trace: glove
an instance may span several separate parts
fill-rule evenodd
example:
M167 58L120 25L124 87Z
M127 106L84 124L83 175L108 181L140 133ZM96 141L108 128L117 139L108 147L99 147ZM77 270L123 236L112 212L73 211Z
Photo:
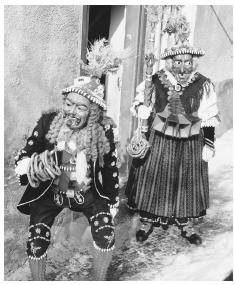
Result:
M140 107L139 105L138 112L138 117L141 119L148 119L150 115L152 109L149 105L149 107L142 105Z
M19 175L23 175L27 173L28 166L30 161L30 158L28 157L26 158L24 158L18 162L16 167L15 170L16 174Z
M215 135L215 128L213 127L203 127L204 139L204 145L202 153L202 159L207 162L215 155L215 149L214 145Z
M214 148L209 147L206 143L206 145L204 145L202 153L202 159L207 162L209 162L209 161L213 156L214 158L215 152Z

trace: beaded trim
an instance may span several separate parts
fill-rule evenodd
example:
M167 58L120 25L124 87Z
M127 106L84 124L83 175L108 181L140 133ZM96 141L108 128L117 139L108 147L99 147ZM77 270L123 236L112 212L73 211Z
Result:
M96 218L100 215L106 215L110 216L112 215L108 212L101 212L97 213L97 214L90 217L90 221L91 221L95 218Z
M48 242L50 242L50 239L48 239L42 236L38 236L34 237L30 239L27 240L30 242L37 239L42 239Z
M34 260L40 260L47 256L47 250L43 255L39 257L29 256L28 257L29 259Z
M95 232L99 232L101 230L105 228L109 228L114 229L114 226L107 225L103 225L105 226L102 226L95 230Z
M167 225L168 221L167 219L167 222L162 222L159 216L157 219L153 219L142 217L140 217L141 220L147 222L158 223L160 220L160 224Z
M156 223L160 222L161 225L167 225L170 218L167 217L167 221L166 222L162 222L161 217L156 218L158 219L153 219L142 217L140 219L146 222L149 222ZM194 222L198 223L200 219L200 217L195 217L197 218L186 218L188 219L187 222L184 223L180 223L178 219L176 218L174 218L174 220L178 226L186 226L188 225L190 221L196 221Z
M29 228L29 229L35 227L39 225L43 225L45 227L49 230L50 230L50 227L44 223L38 223L34 225L31 225Z
M94 248L100 251L105 252L111 251L115 249L115 245L114 245L110 248L104 249L99 247L95 242L94 240L93 243Z
M161 55L161 59L165 59L169 57L172 57L176 55L189 54L200 57L201 56L205 55L205 52L203 50L194 48L192 47L176 47L175 50L173 50L174 46L172 49L165 52Z
M76 170L76 166L65 166L61 165L59 168L64 171L69 172L75 172Z
M188 224L190 220L189 218L188 221L185 223L181 223L178 221L179 220L175 218L176 223L180 226L184 226L188 225Z
M76 87L71 86L73 87L69 87L62 90L62 94L66 94L72 92L74 92L87 98L91 101L97 104L103 108L105 111L106 109L106 105L104 101L100 96L90 92L90 93L84 91L79 88L81 87Z

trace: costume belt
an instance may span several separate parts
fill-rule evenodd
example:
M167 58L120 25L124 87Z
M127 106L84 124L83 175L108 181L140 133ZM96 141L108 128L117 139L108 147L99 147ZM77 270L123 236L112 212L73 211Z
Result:
M78 185L76 181L71 180L69 183L68 187L66 190L62 189L60 189L59 185L55 184L52 185L52 190L54 193L54 199L56 203L56 204L61 205L63 204L63 201L65 197L69 199L73 199L77 204L83 204L85 199L83 190L78 188Z
M52 188L55 197L54 198L57 204L59 205L62 203L63 197L67 197L69 199L74 199L74 201L78 204L83 204L84 202L84 193L82 187L75 179L71 179L71 176L70 178L72 172L76 172L76 161L73 161L72 156L71 154L66 151L63 151L62 158L62 163L60 166L61 171L61 175L54 181Z

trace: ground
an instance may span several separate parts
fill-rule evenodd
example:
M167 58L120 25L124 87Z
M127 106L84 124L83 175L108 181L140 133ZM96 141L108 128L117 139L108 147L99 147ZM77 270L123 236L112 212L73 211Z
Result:
M138 225L138 216L130 214L125 206L125 197L122 193L119 212L115 218L116 228L116 248L107 275L107 280L112 281L148 280L195 281L220 281L225 279L232 270L232 234L233 217L232 213L233 199L232 191L233 187L232 174L233 131L229 130L220 138L216 142L216 156L209 162L210 186L210 207L204 222L200 227L200 231L203 243L199 246L192 245L180 236L178 230L173 227L166 231L156 228L148 240L141 244L135 241L135 232ZM53 238L48 254L47 280L78 280L89 281L94 280L92 269L92 258L91 251L92 247L90 229L83 216L74 218L70 212L66 211L57 218L52 234ZM11 165L5 164L5 280L30 280L30 274L25 249L25 242L27 235L28 217L18 213L15 207L23 190L18 187ZM121 181L124 189L125 180Z

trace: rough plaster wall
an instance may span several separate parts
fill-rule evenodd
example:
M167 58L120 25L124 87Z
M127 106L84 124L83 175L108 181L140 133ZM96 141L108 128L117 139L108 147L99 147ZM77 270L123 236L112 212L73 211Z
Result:
M200 67L200 71L207 76L211 78L216 82L219 82L233 77L232 62L233 51L233 47L219 23L210 7L211 6L198 6L196 24L194 34L194 45L204 49L206 53L204 57L201 60ZM231 38L233 35L233 10L231 5L225 6L214 5L215 10Z
M233 127L232 123L233 121L233 57L233 47L219 23L214 14L210 6L198 6L195 31L194 34L194 38L195 46L199 46L205 50L206 54L201 60L199 67L199 71L210 78L215 83L219 109L221 114L221 123L216 129L216 136L219 137L227 130ZM231 5L214 5L215 10L231 38L233 35L233 10Z
M216 84L217 104L220 112L221 122L216 128L216 136L219 137L223 135L226 131L232 128L233 128L233 82L232 78L227 80L223 80L223 81Z
M55 106L59 107L61 104L61 95L60 90L67 85L72 83L74 77L78 75L78 61L80 57L81 49L81 30L82 6L5 6L5 103L5 153L8 154L18 147L22 137L30 132L35 122L39 117L42 111Z

